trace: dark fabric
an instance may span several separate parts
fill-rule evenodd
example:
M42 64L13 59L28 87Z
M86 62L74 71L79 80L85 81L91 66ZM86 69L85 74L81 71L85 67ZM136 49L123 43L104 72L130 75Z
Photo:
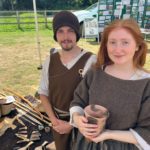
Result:
M57 41L56 34L57 30L61 27L64 26L68 26L72 28L72 30L73 28L75 32L77 37L77 42L80 38L80 32L79 34L80 26L80 25L78 20L76 16L72 13L68 11L62 11L58 13L54 16L53 23L54 39L56 41Z
M51 128L49 133L44 130L46 129L40 130L39 131L38 124L32 120L30 120L27 116L32 114L26 113L24 115L20 114L16 109L14 110L13 110L7 115L0 118L0 126L1 124L0 133L0 150L16 150L23 149L23 147L26 147L31 141L19 143L16 142L20 141L22 140L15 135L16 134L20 134L21 131L26 131L27 133L27 138L31 139L30 138L31 134L33 131L39 132L41 135L39 140L34 141L32 145L31 144L28 148L24 148L24 150L30 149L28 150L34 150L41 146L41 150L43 150L44 149L46 145L45 145L46 143L51 144L49 143L53 142L53 138ZM36 120L37 120L43 124L43 127L48 127L48 125L46 124L44 124L38 119L33 116L30 117L32 117ZM20 122L22 122L26 125L24 126L22 126L24 125ZM25 129L24 127L25 127L27 128ZM4 133L2 132L5 131Z
M49 99L52 106L57 108L63 111L69 112L69 107L71 102L73 98L73 93L75 89L81 80L82 78L80 74L79 73L79 69L83 69L88 59L91 55L91 53L89 52L85 53L71 69L67 69L61 62L59 53L58 52L51 55L49 67ZM69 148L71 144L72 138L71 139L71 134L72 133L68 134L61 135L55 132L53 132L54 139L57 149L58 150L69 150ZM66 119L66 118L63 119L62 116L60 119L67 120ZM70 115L67 119L69 121L70 117Z
M55 113L55 114L57 117L58 118L65 121L69 122L70 118L70 115L68 111L67 115L62 115L64 114L60 113L54 109L53 109Z
M72 150L72 132L68 134L58 134L56 131L52 130L53 132L53 138L55 142L56 150Z
M71 108L73 106L80 106L83 108L87 106L89 104L97 104L101 105L105 107L109 110L110 115L106 123L106 129L115 130L128 130L131 128L135 130L149 145L150 143L150 112L149 114L150 108L150 78L138 80L123 80L119 79L107 74L103 71L100 69L93 69L87 73L85 77L81 82L76 90L75 89L74 99L71 104ZM126 149L129 150L131 149Z
M120 142L111 140L103 141L105 142L95 143L94 142L87 140L89 139L85 139L80 133L78 133L77 140L75 145L73 149L71 150L138 150L138 148L132 144Z
M85 64L90 56L91 56L91 53L89 52L85 53L71 69L67 69L61 62L59 53L58 52L51 55L49 69L49 98L52 105L53 106L63 111L69 112L69 109L70 103L72 100L74 91L81 80L82 78L80 74L79 75L79 70L84 68Z

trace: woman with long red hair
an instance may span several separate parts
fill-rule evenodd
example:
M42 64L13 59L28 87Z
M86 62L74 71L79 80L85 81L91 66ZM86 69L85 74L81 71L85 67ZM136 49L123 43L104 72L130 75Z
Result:
M132 19L128 19L124 20L117 20L113 22L105 28L102 37L101 45L99 50L97 59L96 66L88 72L83 80L79 85L75 91L74 95L74 99L71 104L70 110L71 116L71 124L78 128L79 131L75 147L76 150L82 149L83 150L137 150L139 149L150 150L150 73L143 68L146 60L147 46L142 35L139 27L137 23ZM110 115L106 122L105 129L101 132L99 131L98 124L90 124L84 114L84 108L90 104L98 104L108 109ZM100 133L97 135L98 131Z

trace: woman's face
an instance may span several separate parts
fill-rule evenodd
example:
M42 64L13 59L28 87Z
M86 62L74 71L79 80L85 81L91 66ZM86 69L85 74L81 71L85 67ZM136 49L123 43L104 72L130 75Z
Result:
M135 40L132 35L129 31L123 28L117 28L110 32L110 33L108 37L107 46L108 55L110 59L111 59L114 64L121 65L129 65L133 64L133 58L135 53L137 49L137 45Z

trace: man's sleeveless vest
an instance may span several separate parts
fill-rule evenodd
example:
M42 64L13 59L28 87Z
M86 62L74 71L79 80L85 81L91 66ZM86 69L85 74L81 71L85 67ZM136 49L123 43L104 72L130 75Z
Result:
M86 53L82 56L81 57L71 69L67 69L61 62L59 52L52 54L50 58L49 71L49 99L52 105L52 107L56 107L58 109L68 112L69 110L70 103L73 99L73 95L74 91L81 80L82 78L80 71L83 70L84 67L88 59L91 55L90 51Z

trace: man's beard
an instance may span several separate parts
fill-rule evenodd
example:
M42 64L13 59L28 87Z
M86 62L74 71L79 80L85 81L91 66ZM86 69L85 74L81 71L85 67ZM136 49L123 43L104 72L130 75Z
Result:
M71 51L73 48L74 47L71 40L65 40L61 42L61 48L65 51ZM64 43L67 41L69 43L65 44L65 47L63 43ZM67 46L66 47L66 45L67 45Z
M71 51L73 49L73 45L72 47L66 48L62 47L63 50L66 51Z

